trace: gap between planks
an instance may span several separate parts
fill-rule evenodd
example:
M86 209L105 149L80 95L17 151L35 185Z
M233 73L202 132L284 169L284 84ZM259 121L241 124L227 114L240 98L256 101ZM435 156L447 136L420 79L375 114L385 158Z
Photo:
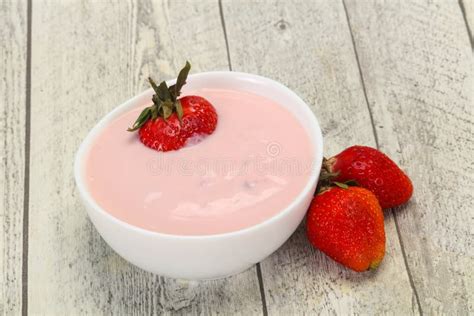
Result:
M229 68L230 71L232 71L232 66L229 48L229 44L227 34L226 28L225 21L222 4L222 0L219 0L218 2L220 17L222 25L222 27L224 35L226 50Z
M466 9L464 5L463 0L458 0L458 2L464 21L467 32L468 38L469 36L469 41L471 46L471 50L473 50L474 52L474 42L473 35L470 28L468 21L468 18L466 13Z
M372 111L370 107L366 91L366 87L360 62L355 42L351 24L346 5L345 1L341 0L344 8L344 12L346 17L347 24L351 38L354 54L356 61L360 77L361 84L363 91L364 96L369 114L375 141L377 149L379 149L379 142ZM404 244L401 237L397 216L391 208L390 211L393 214L396 231L402 254L404 262L405 268L409 281L411 287L415 296L418 310L421 316L423 313L418 293L413 280L412 274L409 267Z
M22 315L26 316L28 313L28 263L29 213L29 190L30 180L29 176L30 170L30 147L31 125L31 80L32 30L32 0L27 0L27 32L26 71L26 88L25 92L26 96L25 107L25 134L24 181L23 217L22 242Z
M262 305L262 312L264 316L268 315L267 305L266 301L264 285L260 263L258 262L256 265L256 270L258 281L261 299ZM218 0L219 12L223 31L225 42L227 58L228 60L229 70L232 71L232 66L229 47L229 43L226 28L224 14L222 4L222 0Z

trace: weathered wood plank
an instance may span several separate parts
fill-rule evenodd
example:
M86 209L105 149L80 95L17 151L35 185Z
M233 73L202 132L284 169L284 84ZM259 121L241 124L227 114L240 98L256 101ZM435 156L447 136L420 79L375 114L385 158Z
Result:
M193 63L193 71L228 69L224 38L217 1L202 1L198 4L190 2L151 1L83 1L77 2L35 1L33 15L32 143L30 223L29 288L29 311L33 314L114 314L118 315L176 313L189 314L261 314L262 306L255 269L225 280L204 282L182 282L151 275L132 266L120 258L102 241L90 222L76 194L72 171L74 154L81 140L100 117L117 105L145 88L147 75L152 74L157 78L171 78L188 57Z
M25 133L26 76L27 34L27 1L0 1L0 8L0 139L2 143L0 153L0 259L0 315L7 315L20 314L22 307L22 257L24 189Z
M462 15L456 1L363 1L347 0L347 7L369 100L381 149L397 160L408 172L414 183L415 193L411 203L395 212L408 263L423 311L428 314L465 315L474 312L474 219L472 215L474 208L474 140L473 58Z
M343 5L337 1L298 1L292 4L285 1L269 2L251 2L244 11L239 4L232 1L224 1L223 8L233 70L258 73L280 81L293 89L308 102L320 120L323 130L327 155L334 154L352 144L365 144L375 146L374 137ZM387 252L385 260L377 272L358 274L343 268L308 245L302 226L280 250L262 263L262 271L269 314L293 315L304 314L380 314L385 313L418 314L418 306L408 278L393 217L389 210L386 214Z

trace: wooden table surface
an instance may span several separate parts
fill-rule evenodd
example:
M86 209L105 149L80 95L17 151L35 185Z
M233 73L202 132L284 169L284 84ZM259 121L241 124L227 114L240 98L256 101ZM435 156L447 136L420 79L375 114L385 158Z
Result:
M0 172L0 315L32 314L63 315L90 314L230 314L253 315L348 314L474 314L474 73L473 62L474 0L399 0L217 1L145 1L0 0L0 138L2 142ZM187 58L193 63L192 71L231 70L255 73L278 80L297 92L312 108L321 122L325 139L325 154L329 156L354 143L376 146L388 154L406 170L414 182L415 195L407 206L386 211L387 253L378 271L359 274L341 267L308 245L301 227L284 246L260 264L236 276L216 281L192 282L169 279L147 273L125 262L106 245L89 221L76 193L72 170L74 153L90 128L108 111L146 88L148 75L163 79L171 79Z

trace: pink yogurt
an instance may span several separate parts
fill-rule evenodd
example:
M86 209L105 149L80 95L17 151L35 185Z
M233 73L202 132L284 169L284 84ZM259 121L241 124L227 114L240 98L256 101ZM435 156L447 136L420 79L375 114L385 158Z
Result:
M121 115L107 126L97 137L88 154L86 161L86 182L92 196L102 208L115 217L132 225L152 231L176 235L209 235L235 231L261 223L282 211L301 193L311 175L314 149L307 132L295 117L287 110L274 101L264 97L240 91L212 89L202 89L189 94L203 96L213 104L218 114L218 124L214 134L204 137L196 137L185 147L177 151L159 152L148 148L139 141L138 134L126 131L146 104Z

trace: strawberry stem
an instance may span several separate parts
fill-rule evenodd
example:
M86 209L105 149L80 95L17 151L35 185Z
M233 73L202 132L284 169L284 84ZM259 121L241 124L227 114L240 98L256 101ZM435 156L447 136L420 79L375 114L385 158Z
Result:
M151 77L148 80L155 93L152 97L153 105L145 108L140 114L132 126L126 130L131 132L135 131L142 127L149 119L154 120L160 117L166 120L174 113L176 114L180 122L181 122L183 115L183 110L180 102L178 98L180 96L182 87L186 84L186 80L191 67L190 63L187 60L184 68L179 73L175 84L169 87L167 85L166 81L162 81L158 86Z
M354 180L350 180L342 182L335 181L341 171L333 172L332 167L335 161L334 157L328 159L323 156L323 161L319 177L317 188L315 194L319 194L327 190L331 187L337 186L343 189L347 189L351 186L358 186L358 183Z

